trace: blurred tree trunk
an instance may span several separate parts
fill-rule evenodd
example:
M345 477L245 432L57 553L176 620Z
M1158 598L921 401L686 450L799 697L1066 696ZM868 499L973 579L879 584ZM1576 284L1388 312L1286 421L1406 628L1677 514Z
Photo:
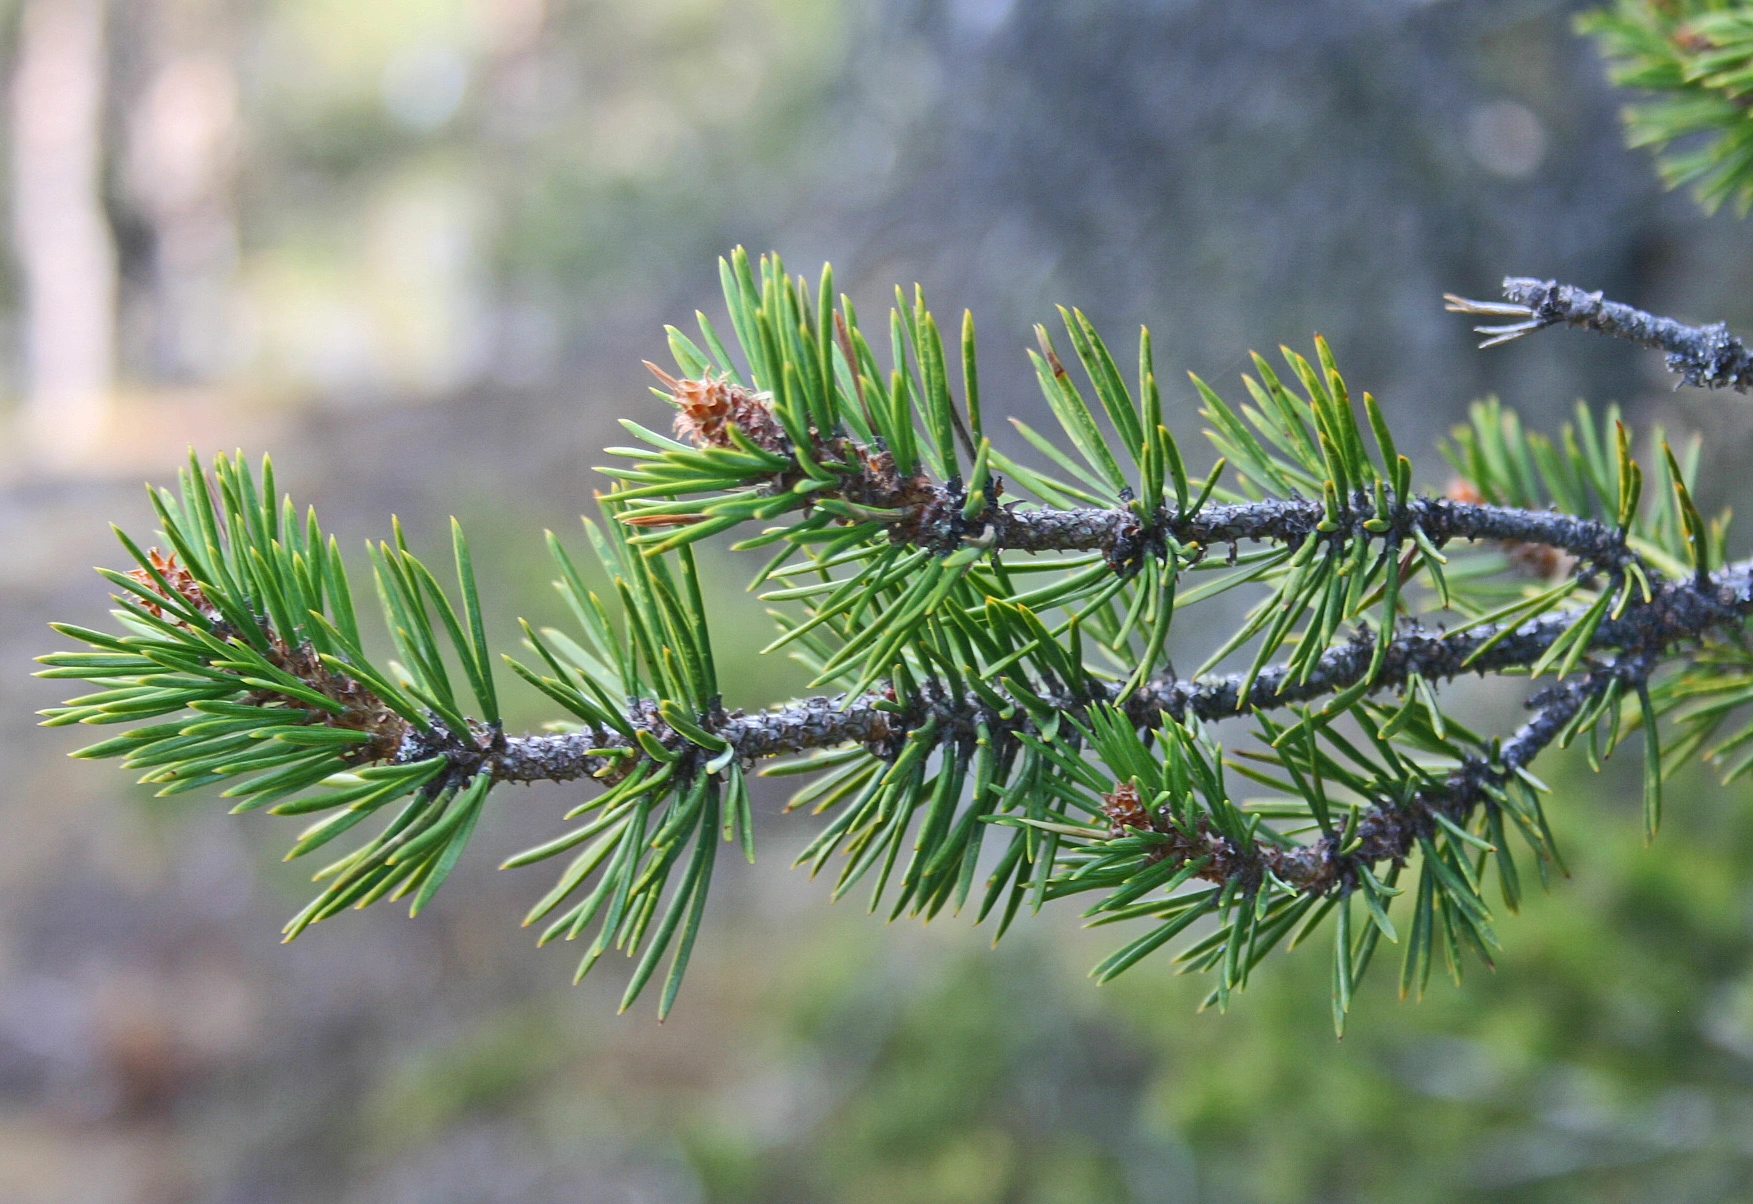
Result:
M159 0L140 15L149 67L142 91L127 113L124 177L128 198L151 232L149 296L145 298L151 330L147 369L156 380L184 383L209 383L236 365L238 348L234 316L238 240L233 188L237 146L237 78L229 49L230 31L225 6L208 0Z
M23 10L12 98L12 178L15 245L25 284L28 379L25 425L36 452L54 462L73 463L89 451L102 433L114 372L115 350L116 249L102 201L102 107L105 73L104 0L27 0Z

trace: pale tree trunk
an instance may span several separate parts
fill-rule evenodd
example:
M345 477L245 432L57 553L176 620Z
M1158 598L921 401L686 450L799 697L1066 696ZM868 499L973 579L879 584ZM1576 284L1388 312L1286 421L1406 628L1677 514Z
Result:
M63 467L84 458L102 434L115 372L116 249L102 202L102 105L105 75L104 0L27 0L22 14L16 71L12 89L12 179L15 246L25 285L27 380L24 426L37 454Z
M239 352L235 316L235 277L238 253L233 187L238 136L237 91L225 6L210 0L156 0L149 13L151 71L143 91L128 115L124 176L129 197L152 229L152 371L161 379L184 384L209 383L236 367Z

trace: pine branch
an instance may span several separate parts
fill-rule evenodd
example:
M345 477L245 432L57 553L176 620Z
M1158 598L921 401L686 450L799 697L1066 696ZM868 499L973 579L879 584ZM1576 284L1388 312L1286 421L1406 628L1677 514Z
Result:
M1218 924L1177 956L1216 975L1219 1006L1267 953L1333 919L1336 1025L1381 936L1400 939L1389 914L1401 872L1417 867L1402 986L1421 988L1439 946L1452 967L1496 945L1480 886L1488 853L1512 911L1521 890L1508 836L1519 833L1543 874L1556 857L1528 763L1545 745L1580 740L1597 760L1633 729L1646 731L1646 821L1655 828L1663 767L1695 753L1753 773L1753 725L1733 717L1753 696L1753 655L1738 643L1753 604L1753 561L1724 565L1724 523L1705 523L1690 495L1696 447L1678 457L1659 439L1641 462L1619 416L1586 411L1550 440L1485 402L1444 449L1460 478L1445 498L1419 492L1371 395L1358 408L1324 341L1312 360L1284 352L1295 392L1258 356L1238 409L1196 379L1218 458L1199 479L1164 423L1145 331L1135 389L1081 313L1062 314L1093 397L1075 384L1043 328L1034 364L1060 435L1017 429L1058 471L1054 476L994 450L980 414L971 322L964 320L959 406L934 320L917 294L891 313L892 371L883 372L826 272L813 308L803 283L739 253L722 266L741 364L702 318L701 347L671 330L679 376L659 371L676 438L626 423L638 441L587 533L602 569L594 589L558 538L548 536L573 631L524 626L531 664L502 659L567 716L539 735L506 736L467 543L453 523L454 591L402 539L368 547L394 660L368 653L338 548L260 473L222 456L152 495L167 553L120 536L136 567L112 572L120 634L58 624L83 650L44 656L45 675L95 683L46 722L130 725L75 755L121 758L167 795L215 784L241 809L320 817L292 846L303 857L382 815L362 841L315 874L319 893L287 926L288 938L343 909L401 897L418 913L456 865L497 784L590 779L604 788L567 815L578 825L505 864L571 858L525 922L546 921L542 940L587 938L580 975L615 948L636 959L624 1002L635 999L669 953L657 1011L671 1007L695 941L720 840L755 854L749 771L809 775L792 802L828 816L800 859L816 872L840 855L835 896L869 882L872 906L927 917L969 905L1004 931L1026 905L1093 891L1092 922L1157 921L1096 970L1110 978L1204 916ZM694 542L753 524L737 548L778 547L761 572L785 648L814 672L820 694L756 713L725 710ZM1502 745L1444 715L1436 690L1461 673L1557 675L1530 722ZM1178 611L1249 586L1257 599L1201 670L1177 675L1166 652ZM1257 736L1226 755L1207 725L1243 717ZM1265 783L1283 798L1237 801L1225 774Z
M1753 382L1753 352L1721 322L1699 328L1604 299L1601 292L1588 292L1570 285L1511 276L1502 282L1506 303L1471 301L1450 294L1445 297L1449 311L1513 320L1503 324L1477 326L1475 331L1486 336L1480 347L1498 346L1559 323L1594 331L1664 352L1667 367L1687 385L1703 388L1732 388L1745 393Z
M1115 568L1136 569L1147 546L1169 539L1190 550L1249 542L1276 542L1294 546L1335 529L1352 532L1377 519L1377 510L1361 493L1334 513L1322 501L1298 498L1208 505L1186 516L1164 507L1142 520L1129 508L1018 509L1014 503L988 509L972 519L926 526L910 514L883 525L892 542L935 549L976 546L984 550L1032 553L1095 550ZM1604 571L1616 570L1632 555L1621 533L1606 523L1555 512L1536 512L1435 497L1414 497L1369 533L1398 541L1409 540L1415 527L1440 546L1451 539L1505 541L1560 549ZM947 487L929 486L919 509L944 514L959 512L960 504Z
M1525 623L1486 624L1455 632L1428 631L1412 620L1403 623L1378 661L1373 633L1360 628L1353 638L1325 652L1305 678L1278 664L1252 676L1241 673L1191 679L1159 677L1128 693L1117 683L1093 698L1047 692L1043 700L1056 711L1078 717L1095 704L1121 708L1141 731L1190 717L1213 722L1320 700L1366 685L1368 695L1400 690L1415 676L1436 683L1465 675L1527 671L1574 627L1584 608L1568 608ZM724 741L743 764L858 744L881 748L931 719L940 743L972 738L982 726L999 736L1035 730L1026 711L994 706L979 694L927 697L902 714L887 689L851 698L813 697L751 715L717 709L697 719L699 727ZM1615 664L1634 661L1645 669L1678 644L1736 627L1753 613L1753 559L1725 566L1702 585L1693 580L1662 584L1649 601L1631 601L1620 616L1604 619L1589 638L1588 653L1616 652ZM507 738L498 752L453 752L468 769L507 783L577 780L621 763L604 749L640 750L637 741L611 729L587 729L575 733ZM687 754L692 744L649 708L628 718L673 753ZM432 753L414 746L401 755L415 761Z

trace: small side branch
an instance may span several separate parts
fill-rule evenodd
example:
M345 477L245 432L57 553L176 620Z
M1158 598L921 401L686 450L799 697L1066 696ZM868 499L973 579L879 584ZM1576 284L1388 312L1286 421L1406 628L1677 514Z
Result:
M1744 393L1753 385L1753 352L1721 322L1705 326L1692 326L1605 299L1600 291L1590 292L1557 281L1509 277L1503 283L1504 303L1476 301L1445 294L1448 311L1509 320L1499 324L1477 326L1475 330L1484 337L1481 348L1503 344L1559 323L1594 331L1664 352L1667 367L1686 384L1703 388L1731 388Z
M1536 713L1505 742L1495 759L1472 759L1453 770L1444 780L1406 800L1378 800L1361 813L1355 827L1291 849L1264 842L1243 846L1208 828L1190 836L1158 824L1151 825L1162 834L1181 837L1165 852L1178 866L1202 859L1205 865L1196 876L1218 883L1238 875L1256 879L1264 871L1303 894L1321 896L1346 893L1356 887L1360 869L1406 860L1421 838L1433 836L1440 818L1465 828L1475 808L1501 789L1562 733L1569 721L1615 679L1632 686L1646 678L1654 658L1637 654L1599 667L1543 692L1530 702Z
M1561 734L1571 719L1615 680L1634 687L1648 676L1655 658L1635 653L1544 691L1530 702L1536 713L1506 741L1496 759L1469 761L1451 772L1439 787L1421 792L1408 802L1384 801L1375 803L1359 818L1349 852L1341 849L1342 837L1333 834L1292 851L1264 845L1254 852L1279 879L1307 894L1322 895L1347 892L1355 886L1359 868L1406 860L1421 837L1433 835L1439 817L1465 828L1475 808L1486 802L1493 789L1500 790Z

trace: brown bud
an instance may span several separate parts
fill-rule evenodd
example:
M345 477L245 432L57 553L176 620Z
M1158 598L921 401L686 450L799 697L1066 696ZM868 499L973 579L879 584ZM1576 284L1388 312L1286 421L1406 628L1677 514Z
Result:
M700 447L734 447L726 427L734 424L750 442L766 450L783 454L789 446L783 428L774 412L770 395L752 391L734 382L727 376L714 378L709 371L699 380L678 380L648 361L646 365L670 392L678 411L674 420L674 433Z
M179 563L175 552L166 557L156 548L151 548L147 554L150 564L169 586L177 598L208 619L218 618L219 612L207 597L191 573ZM162 583L144 568L136 568L125 574L156 595L169 598ZM156 617L163 617L163 607L144 599L140 601L144 609Z
M1148 810L1143 804L1136 786L1130 782L1119 782L1112 793L1104 795L1102 810L1110 822L1110 839L1118 839L1126 835L1126 829L1150 830L1152 825Z

